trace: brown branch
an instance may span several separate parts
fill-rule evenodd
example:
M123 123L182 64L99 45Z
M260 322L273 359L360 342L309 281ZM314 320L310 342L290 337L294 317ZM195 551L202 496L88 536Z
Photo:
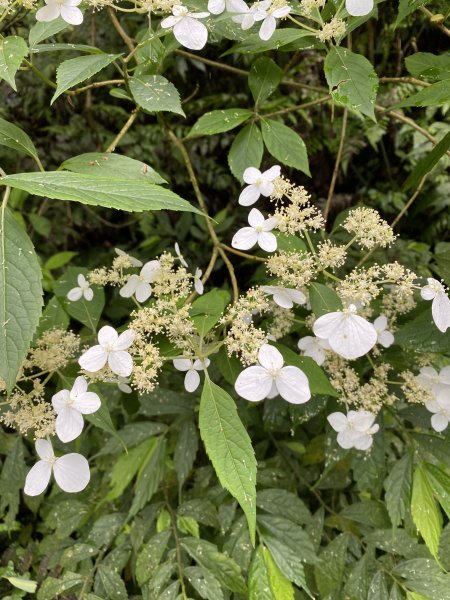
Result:
M409 209L420 193L422 189L428 174L422 177L417 188L413 194L409 199L396 217L391 224L391 227L394 228L403 217Z
M120 143L122 139L126 134L138 116L139 110L138 106L131 112L130 116L120 131L115 138L108 147L105 152L114 152L116 146Z
M110 80L95 82L80 88L76 88L76 89L71 91L72 95L76 95L84 92L89 90L93 88L97 88L102 87L108 85L119 85L124 84L124 80L122 79L113 79L115 80Z
M420 7L420 11L428 17L431 23L441 30L447 37L450 37L450 29L444 26L441 20L438 16L434 14L425 7Z
M109 6L107 10L110 18L114 27L124 42L131 52L135 51L134 50L134 44L132 39L125 31L116 16L114 9Z
M380 77L379 79L380 83L407 83L415 85L419 85L424 87L428 87L433 84L411 77Z

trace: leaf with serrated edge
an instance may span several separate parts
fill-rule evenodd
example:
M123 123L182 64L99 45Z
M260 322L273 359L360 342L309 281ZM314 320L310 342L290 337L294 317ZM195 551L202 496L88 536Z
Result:
M3 79L16 91L15 75L19 68L24 58L28 53L28 48L24 39L18 36L12 36L0 39L0 80Z
M437 558L438 550L439 540L442 529L442 517L433 495L424 464L420 464L416 469L414 473L411 506L411 511L414 523L425 542L432 555Z

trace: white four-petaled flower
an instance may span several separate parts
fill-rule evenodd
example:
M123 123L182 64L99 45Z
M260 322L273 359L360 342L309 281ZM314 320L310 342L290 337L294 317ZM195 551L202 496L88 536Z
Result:
M296 303L301 305L306 303L307 299L303 292L294 289L281 287L282 286L262 286L261 289L267 294L272 296L275 303L282 308L291 309Z
M273 181L280 176L281 170L280 166L276 165L262 173L259 169L253 167L249 167L244 171L243 176L244 181L248 184L242 191L238 201L240 205L247 206L253 205L258 200L261 195L268 197L273 191L274 185Z
M421 289L421 295L424 300L432 301L432 317L437 327L441 332L445 333L450 326L450 300L446 293L444 286L440 282L433 278L427 278L427 285Z
M446 386L450 386L450 366L442 368L439 373L433 367L427 366L429 367L422 367L419 373L416 377L421 386L435 394L441 389Z
M180 261L182 265L186 268L188 268L188 264L184 258L183 254L181 253L180 248L178 242L175 242L174 246L177 257Z
M174 359L173 361L174 367L178 370L186 373L184 381L185 390L191 393L197 389L200 383L200 377L198 371L202 371L210 365L210 360L206 358L202 360L198 359L194 360L190 359Z
M298 341L298 348L303 351L303 354L313 359L319 366L322 365L326 357L325 350L330 350L331 348L327 340L323 339L313 336L305 336Z
M374 0L346 0L345 5L347 12L352 16L364 16L368 14L373 10L374 4Z
M373 325L377 333L377 343L381 345L385 348L390 347L394 342L394 336L391 332L387 330L388 322L386 315L381 315L375 319Z
M209 12L215 15L222 14L225 10L229 13L235 15L244 14L249 11L248 5L242 0L209 0L208 3L207 8Z
M61 441L65 443L69 442L77 438L81 434L84 425L83 414L91 414L95 412L100 408L101 404L99 396L92 392L88 392L88 383L83 376L77 377L71 390L64 389L56 393L52 398L52 405L57 415L55 423L56 434Z
M194 288L198 295L202 295L204 292L204 285L201 279L203 273L201 269L197 267L194 276Z
M442 386L437 392L433 400L426 402L425 406L430 412L434 413L431 419L431 425L436 431L440 432L446 429L450 420L450 386Z
M40 459L30 470L27 475L24 489L24 493L30 496L36 496L44 492L50 480L52 471L54 475L56 482L61 489L66 492L73 493L79 492L85 488L88 484L90 479L90 474L88 462L85 457L77 453L72 453L56 458L53 451L52 445L49 441L42 439L38 439L35 443L36 451Z
M111 326L103 326L98 333L98 340L99 344L88 349L79 359L79 363L82 368L89 372L96 372L103 368L107 363L112 372L123 377L127 377L131 374L133 367L132 357L126 350L133 342L135 335L134 331L130 330L125 331L119 335Z
M355 448L359 450L367 450L371 447L373 440L372 435L378 431L379 427L375 422L376 415L364 410L356 411L350 410L347 415L340 412L336 412L329 415L327 419L333 429L338 432L337 441L340 446L345 449Z
M208 35L208 31L205 25L197 20L209 17L209 12L190 12L187 7L180 5L175 5L172 9L172 15L162 20L161 25L162 28L173 28L173 33L177 41L183 46L189 49L196 50L202 49L206 44Z
M308 379L304 373L296 366L284 366L284 361L280 352L274 347L268 344L262 344L258 354L259 365L250 366L241 372L235 382L235 390L242 398L254 402L279 395L288 402L295 404L302 404L308 401L311 396Z
M245 250L251 249L257 243L261 248L267 252L272 252L276 250L277 246L277 240L275 235L270 231L277 226L277 221L276 217L272 217L265 219L262 213L257 209L252 209L248 216L249 227L244 227L237 231L232 240L231 246L236 249Z
M323 315L316 320L313 326L313 331L317 337L327 340L332 350L344 358L350 360L355 359L362 356L371 350L376 343L378 335L374 326L362 317L356 314L356 307L351 304L348 308L342 311L333 312Z
M36 13L36 20L42 22L49 22L54 20L61 16L62 19L69 24L74 25L80 25L83 21L83 14L78 7L82 0L45 0L46 6L39 9Z
M233 20L240 23L243 30L249 29L257 22L262 22L259 32L259 37L264 41L270 40L276 28L277 23L277 19L286 17L291 12L291 7L287 5L280 6L278 2L272 2L272 0L263 0L254 4L246 14L236 16Z
M90 301L94 298L94 292L90 287L90 283L86 279L83 274L78 274L77 280L78 286L73 288L67 293L67 297L69 301L76 301L84 297L85 300Z
M134 274L130 276L126 284L120 289L119 294L123 297L128 298L135 295L137 302L144 302L151 296L152 292L151 282L153 283L160 269L160 262L157 260L153 260L144 264L139 275Z

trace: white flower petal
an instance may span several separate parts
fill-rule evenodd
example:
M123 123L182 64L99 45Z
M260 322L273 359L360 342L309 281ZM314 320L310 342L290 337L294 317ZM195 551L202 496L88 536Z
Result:
M264 180L267 181L273 182L276 178L280 176L281 172L281 167L278 165L274 165L264 172L263 175Z
M438 432L444 431L447 427L449 422L448 418L442 413L436 413L438 414L434 414L431 418L431 424L434 430Z
M436 295L436 291L429 286L424 286L421 290L420 294L421 294L422 299L426 300L428 301L433 300Z
M266 369L260 366L252 366L243 370L239 375L235 383L235 389L238 395L247 400L256 402L262 400L268 396L272 388L273 379Z
M114 351L122 350L126 350L133 343L136 333L132 330L126 330L120 334L117 340L114 344Z
M362 356L371 350L377 341L377 333L373 325L363 318L357 315L352 314L348 314L338 327L328 339L331 347L337 354L348 360L355 359ZM316 332L314 325L314 331Z
M90 288L88 288L84 290L83 295L86 301L92 301L94 294L93 290Z
M308 401L311 397L308 379L304 373L298 368L294 366L286 366L281 369L275 380L280 396L287 401L294 404L302 404Z
M343 312L332 312L321 316L314 322L313 329L315 335L320 338L328 339L338 330L342 323L345 316Z
M276 9L272 12L272 15L278 19L279 18L283 18L287 16L290 12L291 11L291 7L287 5Z
M255 227L263 226L265 221L265 219L263 215L258 209L254 208L249 212L248 218L248 222L250 226L254 228Z
M327 419L333 429L337 432L341 432L345 431L348 427L348 420L345 414L340 412L335 412L328 415Z
M137 301L141 303L145 302L151 296L152 292L152 288L150 284L145 282L139 282L136 288L136 291L135 296Z
M232 14L245 14L249 9L248 5L243 1L245 0L226 0L226 11Z
M82 376L80 376L76 378L71 390L71 395L74 396L87 392L88 386L87 380Z
M390 331L384 330L386 331L381 331L378 335L378 337L377 342L386 348L390 347L394 342L395 340L394 336Z
M208 36L208 31L205 25L194 18L186 16L173 26L173 32L178 42L186 48L194 50L201 50L206 44Z
M364 432L372 426L376 418L374 414L364 410L356 411L350 410L347 416L349 422L353 427L356 430L360 432Z
M177 24L183 17L179 17L173 16L171 15L162 20L160 24L163 29L170 28Z
M256 184L256 182L262 178L262 174L260 170L254 167L249 167L244 170L243 177L244 182L248 184Z
M439 378L441 383L446 385L450 385L450 366L449 366L442 368L439 374Z
M436 326L441 332L445 333L450 326L450 300L445 293L438 293L433 300L432 305L432 315Z
M160 262L157 260L147 261L140 271L141 278L142 276L147 283L152 283L159 272L161 268Z
M81 368L89 372L96 372L103 368L107 362L108 354L106 350L100 345L96 345L89 349L79 358L78 362Z
M345 429L345 430L339 432L337 436L337 441L340 446L345 449L349 449L353 447L354 443L355 437L354 433L350 430L349 429Z
M98 333L98 341L101 346L113 346L118 338L118 334L115 329L110 326L103 326Z
M26 477L24 489L24 494L31 496L37 496L44 492L50 480L52 467L50 463L41 459L31 468Z
M44 439L37 439L35 443L35 448L38 455L40 459L44 460L50 460L54 458L54 454L53 450L52 445L48 440Z
M79 25L83 22L83 14L79 8L75 7L61 5L61 16L64 21L74 26Z
M371 435L367 433L366 433L358 435L354 439L354 447L359 450L365 451L369 449L372 445L373 441L373 439Z
M199 276L194 279L194 286L195 290L198 295L202 295L204 292L204 285Z
M276 19L272 15L268 15L263 21L259 32L259 36L261 40L266 41L270 39L275 31L276 27Z
M245 206L250 206L254 204L258 200L260 196L260 191L258 185L251 184L244 188L241 193L238 201L240 205Z
M56 434L61 441L65 443L72 441L80 435L83 429L84 423L83 416L75 409L70 407L66 407L60 411L56 418L55 425Z
M208 3L207 7L209 12L215 15L218 15L223 13L225 9L225 0L209 0Z
M86 392L79 395L75 400L73 404L73 408L74 408L82 414L91 414L97 411L101 406L101 402L99 397L96 393L92 392Z
M127 351L118 350L110 353L108 357L108 363L110 368L112 372L120 376L124 377L128 377L132 373L133 367L133 363L131 355Z
M267 252L274 252L277 248L277 239L275 235L270 232L264 231L257 234L257 241L260 248Z
M72 289L67 293L67 299L72 302L77 301L83 296L83 291L80 287L76 287Z
M128 280L124 286L119 290L119 294L121 297L128 298L132 296L136 291L137 286L139 283L139 277L135 274L133 274Z
M380 332L384 331L387 327L388 321L387 322L387 317L384 315L380 315L380 316L376 318L373 324L377 332Z
M273 299L276 304L282 308L289 309L293 307L294 303L292 298L287 292L287 290L283 288L279 288L278 290L273 293Z
M374 4L374 0L346 0L345 4L347 12L352 16L364 16L368 14L373 10Z
M52 21L56 19L60 16L60 5L54 4L50 4L39 9L36 13L36 20L40 22L48 22Z
M257 243L258 239L258 235L253 227L244 227L237 231L233 237L231 244L232 247L237 249L244 250L249 250Z
M192 360L190 359L174 359L173 362L174 367L178 370L183 372L188 370L192 368Z
M260 184L259 189L260 193L265 197L269 197L272 193L274 188L274 184L270 181L262 181L264 182Z
M63 389L56 393L52 398L52 405L54 409L57 414L68 405L71 400L70 397L70 390Z
M193 369L189 369L186 373L184 381L185 390L191 393L197 389L200 384L200 376L198 372Z
M54 465L54 476L57 483L62 490L71 493L81 492L88 484L90 479L90 474L88 462L85 457L77 453L70 453L57 459Z
M249 12L245 14L237 16L238 17L233 17L234 22L240 22L241 24L241 29L243 30L247 30L251 28L254 24L255 22L254 13Z
M261 366L268 370L272 371L276 371L282 368L284 363L283 357L279 350L273 346L268 344L263 344L260 348L258 354L258 360Z

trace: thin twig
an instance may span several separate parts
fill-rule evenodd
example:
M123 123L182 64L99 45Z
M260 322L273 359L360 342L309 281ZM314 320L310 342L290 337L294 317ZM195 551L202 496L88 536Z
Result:
M107 10L114 27L124 42L131 52L134 51L134 44L132 39L128 35L123 28L116 16L114 9L109 6Z
M420 193L422 189L428 174L426 174L421 179L417 188L413 194L409 199L396 217L391 224L391 227L394 228L403 217L408 210L416 199Z
M222 243L219 245L227 252L237 255L246 259L264 263L267 262L267 259L262 257L251 255L247 253L241 251Z
M125 83L126 82L122 79L112 79L114 80L110 80L95 82L90 84L83 87L78 88L72 91L73 95L76 95L84 92L89 90L93 88L97 88L109 85L120 85Z
M137 106L131 113L128 119L120 131L115 138L108 147L105 152L109 153L114 151L117 146L126 134L136 119L140 110Z
M424 87L428 87L433 84L411 77L382 77L379 79L380 83L407 83L415 85L419 85Z
M339 145L335 163L329 189L325 208L324 213L324 219L326 224L329 214L336 184L343 152L344 145L345 139L348 115L348 110L349 109L345 108L343 114L342 124Z
M446 36L450 37L450 29L444 26L442 22L436 18L438 16L436 15L435 15L425 7L420 7L420 11L428 17L431 23L440 29Z

